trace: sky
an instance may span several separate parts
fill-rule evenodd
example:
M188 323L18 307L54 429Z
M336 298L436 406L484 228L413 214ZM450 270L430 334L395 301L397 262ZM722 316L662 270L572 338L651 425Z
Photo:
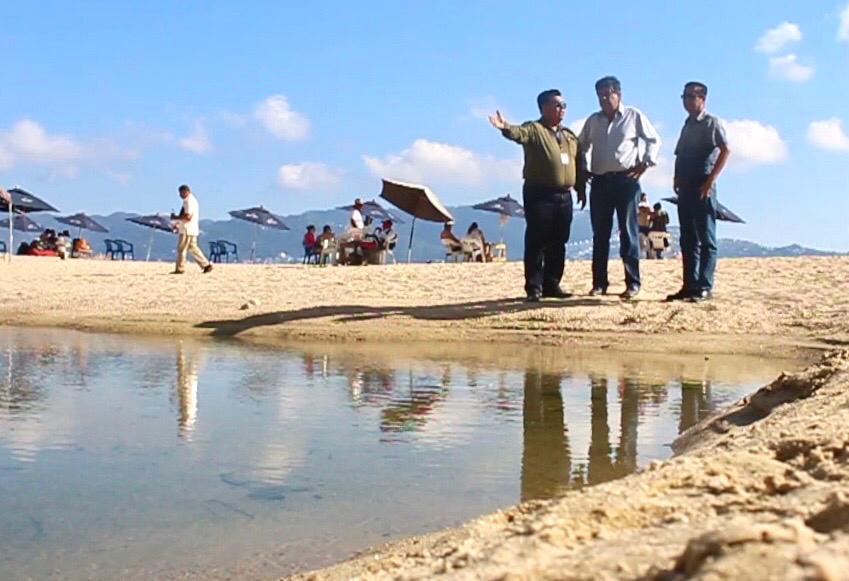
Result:
M513 123L537 118L536 95L543 89L559 88L568 102L567 123L575 127L598 107L592 84L610 73L621 78L623 102L640 108L662 133L661 163L645 175L642 186L652 200L670 194L674 145L685 117L679 98L685 81L700 80L709 86L708 109L725 121L732 149L731 163L719 181L719 199L747 220L746 225L722 225L718 234L777 246L794 242L825 249L849 250L849 4L847 0L678 2L654 0L604 3L467 1L253 2L0 2L0 72L0 186L23 186L68 213L163 212L178 208L177 186L188 182L200 199L202 218L225 218L228 210L259 204L281 214L328 208L379 195L381 176L428 184L447 205L470 204L507 193L521 195L521 148L501 137L485 118L497 108Z

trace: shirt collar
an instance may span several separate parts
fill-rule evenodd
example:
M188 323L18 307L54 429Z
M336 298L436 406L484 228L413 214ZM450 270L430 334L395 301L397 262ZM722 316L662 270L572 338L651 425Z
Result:
M703 109L697 116L694 121L691 116L688 116L687 121L690 122L701 122L705 119L708 114L707 110Z

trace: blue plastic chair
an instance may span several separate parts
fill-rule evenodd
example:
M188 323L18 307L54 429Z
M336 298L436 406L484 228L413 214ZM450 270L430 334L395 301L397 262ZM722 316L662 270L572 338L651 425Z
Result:
M117 246L116 252L121 254L121 260L125 260L127 256L130 256L131 261L135 259L134 254L134 248L133 244L125 240L119 239L112 240Z
M238 250L237 245L233 243L226 240L218 240L217 242L221 250L222 255L226 261L226 262L230 263L230 257L232 256L235 262L239 262Z
M109 257L111 260L115 260L115 255L121 251L115 241L111 239L105 239L104 242L106 248L105 255Z
M7 253L7 246L5 242L1 241L0 242L0 253Z
M224 254L223 248L219 242L215 241L211 241L208 243L209 247L209 257L210 261L216 263L220 263Z

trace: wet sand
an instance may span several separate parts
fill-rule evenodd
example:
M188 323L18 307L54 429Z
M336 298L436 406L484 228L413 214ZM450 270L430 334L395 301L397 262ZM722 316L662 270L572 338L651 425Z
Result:
M802 347L832 348L801 374L783 376L751 397L686 432L675 445L678 456L622 480L570 493L551 501L527 503L480 518L460 528L417 537L365 552L362 557L300 578L329 579L408 579L441 576L475 579L741 579L847 579L849 544L849 379L849 257L720 260L715 301L700 304L664 303L662 298L679 287L679 263L670 260L643 263L644 288L638 300L625 303L614 297L590 298L582 295L589 287L589 263L569 263L564 288L582 293L574 299L530 305L521 302L521 264L448 264L342 268L223 265L209 275L169 276L170 264L20 259L0 266L1 321L6 324L68 327L104 331L200 334L243 337L262 342L297 340L364 342L484 341L493 343L494 356L510 342L568 344L637 351L684 351L706 355L737 352L773 356ZM618 275L620 266L611 261L611 272Z

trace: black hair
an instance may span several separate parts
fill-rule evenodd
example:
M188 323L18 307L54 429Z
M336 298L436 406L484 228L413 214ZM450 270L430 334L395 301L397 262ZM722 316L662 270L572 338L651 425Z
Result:
M469 234L476 229L480 228L479 227L477 223L478 222L472 222L469 227L467 233Z
M190 192L191 190L189 186L185 184L181 185L180 185L178 189L179 193Z
M537 101L538 107L541 111L543 107L552 97L562 96L560 91L556 89L551 89L541 92L537 97Z
M330 225L324 225L323 228L323 232L332 231L332 229Z
M660 202L658 202L654 204L653 209L658 210L659 210L663 207L662 206Z
M603 89L610 87L617 93L621 93L621 86L620 82L618 78L614 76L605 76L598 80L595 84L595 89L596 93L600 92Z
M692 88L695 95L702 97L706 97L708 93L708 88L704 83L693 81L686 83L684 87L685 93L688 88Z
M315 230L315 226L312 224L311 224L306 227L307 231L311 230Z

